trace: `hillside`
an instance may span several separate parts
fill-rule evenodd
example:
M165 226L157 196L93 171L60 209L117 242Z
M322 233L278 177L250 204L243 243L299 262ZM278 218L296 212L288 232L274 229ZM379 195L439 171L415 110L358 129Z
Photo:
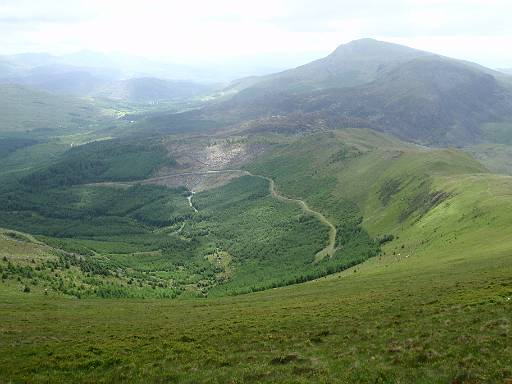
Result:
M370 130L345 129L331 132L313 134L297 140L288 146L273 150L250 164L247 168L253 172L268 176L275 180L281 191L289 196L300 196L333 220L344 216L343 212L334 213L348 203L360 211L364 226L373 237L388 234L409 222L413 222L443 200L438 201L430 194L437 192L430 189L437 178L443 176L488 173L484 167L462 151L447 149L428 149L411 144L406 144L391 137L375 133Z
M369 1L116 1L0 0L0 199L0 384L512 384L512 53L512 1L413 0Z
M458 146L482 140L484 135L481 128L484 123L493 122L512 121L512 89L503 85L490 75L452 61L437 57L413 60L388 73L370 85L361 87L350 92L333 92L320 96L320 101L314 100L313 103L327 103L326 114L350 116L368 120L382 130L411 141L429 144L443 144L450 143Z
M333 128L341 126L364 126L393 134L403 139L429 145L449 145L462 146L487 140L483 125L495 123L510 123L512 119L512 87L499 73L473 64L372 40L354 41L339 48L329 57L292 71L274 75L275 78L254 83L238 92L230 99L205 108L203 115L216 118L230 118L233 122L245 123L249 119L263 119L261 126L272 124L272 118L294 119L290 116L302 116L297 122L296 131L302 131L301 125L325 126ZM351 84L331 78L326 80L331 87L322 86L323 76L342 73L351 67L348 63L362 69L369 68L365 76L351 72L346 76L355 81ZM309 92L299 92L294 73L301 74L315 87L305 87Z
M41 225L43 216L53 219L52 226L42 228L65 231L67 237L32 236L5 230L0 234L2 281L0 317L6 331L0 335L4 376L13 381L47 377L85 380L130 381L139 382L166 379L184 382L224 382L227 378L245 382L323 381L328 382L411 382L453 381L498 382L511 378L508 321L510 315L511 275L509 223L512 216L512 178L492 175L463 152L449 149L427 149L367 130L346 129L296 137L274 137L275 144L244 168L275 180L275 189L284 196L303 199L337 226L337 250L332 260L345 260L369 236L379 242L380 252L361 265L313 282L236 297L176 300L98 300L90 297L190 297L193 282L206 289L208 280L220 283L211 293L223 294L222 285L252 283L268 273L284 273L288 264L295 270L307 266L304 241L313 241L322 230L313 221L306 225L298 206L271 199L263 179L246 176L192 197L199 211L191 220L184 191L146 186L131 187L81 186L44 195L56 200L47 206L25 197L20 202L35 205L40 215L16 215L18 225ZM95 217L93 226L68 225L64 220L78 220L82 215ZM198 244L197 253L187 253L187 246ZM104 232L119 229L130 236ZM279 252L282 239L287 252ZM166 244L161 252L154 248Z
M72 249L82 255L100 255L109 274L117 268L130 275L146 268L173 278L173 284L166 287L170 296L184 291L212 295L234 294L306 281L339 271L379 254L381 245L398 234L397 228L410 225L448 198L444 192L431 189L436 177L485 173L485 168L462 152L450 150L429 150L366 130L345 129L296 137L261 137L227 138L221 147L210 140L188 140L168 138L164 145L158 140L104 140L73 148L55 158L50 164L23 171L19 177L7 179L0 190L1 212L0 226L44 236L66 249ZM152 187L138 188L136 183L167 185L195 190L212 163L231 172L242 167L231 177L209 182L190 199L191 207L183 210L191 193L188 189L175 191ZM175 215L165 200L181 201L179 214ZM153 252L152 261L136 258L132 252ZM118 288L118 295L137 295L136 291ZM218 159L218 150L226 151L226 160ZM181 265L180 275L175 275L174 267ZM160 177L152 178L160 168ZM80 295L94 295L86 290Z
M22 86L9 84L0 85L0 134L7 135L31 131L38 135L56 135L79 130L90 130L99 123L108 119L102 110L87 100L66 96L56 95Z
M134 382L158 381L166 371L166 378L184 382L209 382L235 378L243 382L278 382L324 380L328 382L373 382L377 380L427 383L437 381L505 382L511 377L507 362L511 360L509 328L511 284L510 243L507 231L511 203L508 196L511 186L509 178L482 177L483 186L476 189L472 177L445 180L444 187L459 194L447 202L452 209L436 210L417 223L416 229L426 226L437 238L422 249L425 238L412 232L387 245L382 256L338 276L311 283L232 298L200 300L157 301L72 299L50 295L51 301L34 285L29 293L21 293L22 285L6 281L0 294L1 316L6 332L2 332L2 361L6 377L12 380L43 377L91 379L105 378L110 381L122 381L125 377ZM40 258L39 254L14 240L8 240L17 253L10 258ZM468 206L473 213L463 218L470 226L462 225L459 209ZM469 185L474 198L466 199ZM15 349L9 347L14 341L21 344ZM451 229L454 224L460 227L459 232ZM43 329L47 338L39 337ZM49 359L53 364L42 364ZM84 352L84 346L93 346ZM485 243L485 253L480 252ZM492 218L493 226L487 224Z

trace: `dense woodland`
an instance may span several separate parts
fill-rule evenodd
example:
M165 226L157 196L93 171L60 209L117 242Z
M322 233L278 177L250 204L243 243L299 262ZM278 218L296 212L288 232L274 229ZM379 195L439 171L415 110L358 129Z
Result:
M378 253L378 244L370 239L360 226L360 217L357 210L338 223L338 253L332 258L315 263L314 255L326 245L328 229L313 217L307 215L295 204L278 201L270 196L268 181L257 177L247 176L239 178L222 187L195 194L194 205L199 211L194 213L186 198L191 193L184 188L171 189L153 185L115 186L83 185L84 180L91 183L106 180L127 180L150 176L157 165L169 164L168 158L155 146L100 141L69 150L53 163L5 185L0 196L1 207L0 226L34 234L43 242L62 251L56 264L43 264L33 271L32 279L43 279L46 270L63 269L63 278L51 287L75 296L175 296L184 292L219 295L243 293L307 281L348 268ZM6 264L6 277L17 275L11 264ZM345 214L355 208L348 206L342 209ZM28 277L27 273L20 270L18 275ZM147 290L148 285L156 289Z
M107 140L103 141L97 141L70 149L55 163L31 174L21 180L22 184L28 188L37 188L58 187L106 181L123 181L143 179L149 176L161 166L173 164L173 159L169 158L164 148L158 144L146 143L142 144L120 142L116 140Z

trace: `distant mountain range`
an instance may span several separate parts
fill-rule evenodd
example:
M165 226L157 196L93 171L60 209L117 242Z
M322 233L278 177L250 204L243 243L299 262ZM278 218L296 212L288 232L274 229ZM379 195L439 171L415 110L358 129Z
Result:
M226 91L237 93L230 99L206 108L204 112L206 116L227 116L234 122L256 119L258 124L248 125L254 130L259 129L290 130L291 119L300 131L305 126L364 126L391 133L403 139L425 144L438 145L463 145L480 141L483 135L482 126L487 123L512 123L512 87L507 76L499 72L471 63L453 59L399 45L368 39L362 39L338 47L331 55L300 67L272 75L245 79L233 83Z
M161 111L156 115L145 118L145 127L161 130L187 131L191 127L228 127L255 132L272 131L291 133L337 127L367 127L392 134L402 139L426 145L463 146L484 142L490 137L508 137L508 130L512 130L512 76L506 75L507 70L493 70L474 63L458 60L395 44L369 39L361 39L340 46L326 57L298 67L269 75L247 77L234 81L219 92L216 85L187 80L172 80L142 73L176 74L178 78L186 76L186 68L170 65L166 67L148 60L124 55L106 55L88 52L58 57L45 54L25 54L0 57L0 83L10 83L58 94L99 97L138 103L157 103L209 95L212 101L201 110L179 116ZM125 77L128 72L136 77Z
M79 96L108 97L114 99L133 102L148 103L172 100L178 98L193 97L212 89L212 84L206 84L192 81L159 79L154 77L138 77L122 79L127 73L136 74L135 65L128 60L123 67L107 56L102 58L92 54L73 55L59 57L43 54L23 54L0 58L0 83L21 85L52 93ZM175 70L178 77L187 75L175 68L170 67L168 71ZM151 72L156 69L148 61L146 70Z
M215 86L186 81L172 80L168 80L146 77L148 78L136 78L111 82L96 90L93 95L97 97L106 97L112 99L123 100L142 103L155 102L177 99L188 98L207 93L212 90Z
M81 72L87 72L95 79L116 81L116 80L147 77L176 80L210 84L215 83L221 83L226 84L234 79L255 74L267 74L286 67L286 65L269 65L265 57L255 58L250 57L234 59L221 63L212 63L184 64L154 60L143 57L120 53L102 53L90 51L82 51L71 54L57 56L44 53L27 53L12 55L0 55L0 81L4 82L8 79L37 85L44 80L36 77L42 71L52 75L66 76L72 80L70 73ZM81 85L76 88L81 91ZM280 61L286 61L284 57Z

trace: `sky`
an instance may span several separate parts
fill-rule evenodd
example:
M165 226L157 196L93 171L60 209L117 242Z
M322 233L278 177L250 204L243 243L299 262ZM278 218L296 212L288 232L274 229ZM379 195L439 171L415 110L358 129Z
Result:
M186 63L234 63L245 60L256 60L277 67L296 65L327 55L339 45L360 38L369 37L403 44L453 57L474 61L490 67L512 67L512 1L508 0L357 0L353 1L335 0L75 0L0 0L0 53L43 52L63 54L84 50L128 53L152 59Z

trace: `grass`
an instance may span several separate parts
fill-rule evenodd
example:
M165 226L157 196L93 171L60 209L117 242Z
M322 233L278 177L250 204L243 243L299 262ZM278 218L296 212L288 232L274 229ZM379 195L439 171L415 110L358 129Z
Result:
M470 244L462 248L457 244L443 252L424 251L408 259L387 255L337 276L310 283L231 298L160 301L72 299L61 297L47 297L38 291L26 294L9 284L0 291L0 317L3 329L0 346L3 376L7 381L100 382L219 382L414 382L418 383L471 382L504 382L512 377L509 363L512 357L510 325L512 286L509 243L488 248L484 255Z
M450 149L429 150L410 144L404 143L368 130L345 129L336 131L310 135L296 141L289 145L284 145L248 166L250 171L272 177L282 192L290 196L300 196L329 219L340 226L340 218L352 217L352 223L357 224L359 219L363 219L362 226L372 237L384 235L396 228L409 224L400 222L399 217L409 209L409 221L413 221L421 210L429 207L413 206L415 199L421 201L421 195L432 192L431 187L433 181L436 177L444 175L459 175L489 172L484 167L463 152ZM383 200L390 183L396 185L397 191Z
M264 275L271 286L302 264L301 273L307 270L307 249L315 240L321 248L327 234L321 223L305 221L298 206L271 199L264 179L247 176L194 196L198 210L177 235L156 234L176 239L161 249L150 249L152 242L140 235L75 239L66 245L94 250L93 265L84 265L24 234L0 235L0 247L8 258L0 261L3 276L0 288L0 366L6 382L122 382L247 383L348 382L389 383L506 383L512 381L512 276L510 221L512 214L512 178L492 174L466 154L456 150L427 150L363 130L344 130L303 137L277 146L249 166L251 172L272 177L280 193L303 199L335 223L340 241L336 260L347 260L353 250L384 238L380 254L347 270L306 283L239 296L213 297L237 291L242 287L259 287L254 283ZM78 298L68 284L66 294L54 288L45 293L45 280L28 277L39 273L26 267L41 264L54 265L61 282L70 283L81 269L120 268L120 275L86 274L88 284L103 278L97 296L108 297L119 293L113 280L128 285L128 279L145 282L138 299ZM157 284L181 279L182 284L169 294L182 292L177 300L154 300L166 291ZM194 287L206 286L214 286L208 298L194 298ZM108 242L124 243L127 253L107 251ZM195 274L187 274L187 260L193 260ZM195 244L194 252L189 252L186 244ZM175 232L182 227L174 226L168 230Z

